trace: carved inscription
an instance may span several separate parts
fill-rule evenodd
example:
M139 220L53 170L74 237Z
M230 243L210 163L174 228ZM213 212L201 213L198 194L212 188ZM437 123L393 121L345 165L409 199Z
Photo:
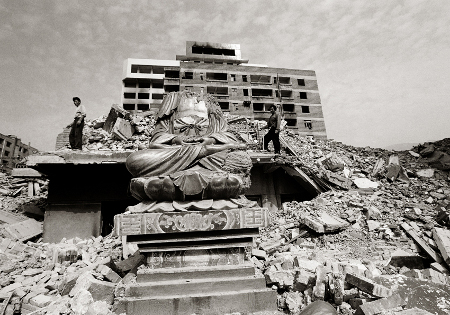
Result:
M251 209L245 209L244 220L244 225L246 228L259 227L263 226L263 225L265 221L265 212L263 208L253 208L255 209L249 208Z
M131 235L140 234L141 230L142 216L138 215L131 215L127 216L121 216L120 219L120 227L121 235Z
M164 214L160 217L159 221L159 225L162 231L167 232L177 232L198 231L221 230L226 225L227 219L226 215L222 212L210 212L206 213L198 212L189 212L191 213L179 214L172 213L170 214Z

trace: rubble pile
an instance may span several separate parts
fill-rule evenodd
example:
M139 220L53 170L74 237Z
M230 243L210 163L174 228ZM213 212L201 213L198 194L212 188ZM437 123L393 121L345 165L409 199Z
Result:
M293 314L299 314L301 309L315 300L325 300L333 304L341 314L380 314L388 311L392 314L403 314L412 302L405 301L405 291L409 289L401 286L407 281L419 281L414 286L431 285L445 287L447 291L441 294L440 303L429 301L429 305L424 304L420 309L447 315L450 311L450 280L449 276L450 230L450 187L448 170L429 167L436 161L428 159L429 153L419 146L410 151L398 152L367 148L356 148L332 141L313 141L283 132L282 136L287 143L286 149L294 154L275 158L275 163L297 165L311 170L325 181L331 189L310 201L283 203L283 210L273 214L272 224L261 232L251 259L265 276L268 284L279 292L279 307ZM429 314L416 309L411 314ZM438 143L450 143L444 140Z
M280 135L283 153L273 157L274 164L298 167L321 188L314 200L286 202L278 212L272 214L270 226L261 230L250 257L259 272L265 275L267 285L278 291L278 307L284 313L299 314L315 301L325 301L341 314L450 314L450 139L420 145L409 151L391 151L367 147L358 148L330 140L323 141L297 136L289 130L283 130ZM144 258L138 252L123 261L122 255L131 250L115 237L66 240L59 244L43 244L36 234L18 235L7 231L8 222L3 228L4 232L0 245L0 299L11 314L38 312L42 314L112 314L114 297L121 296L124 284L134 280L134 273ZM133 115L113 106L109 115L86 123L84 150L137 150L146 147L156 119L152 113L146 116ZM25 211L27 202L39 208L45 204L45 185L39 185L44 198L28 197L27 185L19 186L22 182L3 176L0 180L0 204L5 212L30 214ZM264 122L251 121L243 117L226 115L230 132L247 143L249 150L260 151Z
M111 309L117 284L123 278L111 268L121 273L120 268L114 264L122 255L122 247L120 239L109 236L104 238L100 236L87 240L76 239L64 240L57 244L50 244L29 241L24 243L6 238L0 239L0 255L2 263L0 267L0 299L6 300L6 314L112 314Z

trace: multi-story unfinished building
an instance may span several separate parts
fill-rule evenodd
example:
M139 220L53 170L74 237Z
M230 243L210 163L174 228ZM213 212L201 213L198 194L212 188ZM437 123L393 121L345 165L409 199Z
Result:
M13 135L6 135L0 134L0 162L1 160L0 171L2 172L6 172L10 173L13 168L19 163L22 158L27 156L30 154L39 152L38 150L30 146L21 142L21 139Z
M260 120L267 120L270 116L269 108L272 104L276 105L287 123L286 127L298 134L304 136L312 136L318 139L326 139L326 131L315 71L309 70L303 70L276 68L259 65L252 65L241 57L240 44L224 44L187 41L186 46L186 55L176 55L176 61L143 59L127 59L124 64L122 99L123 108L132 111L138 111L157 110L165 94L170 92L189 89L194 92L202 91L214 95L218 100L223 111L232 114L241 115Z

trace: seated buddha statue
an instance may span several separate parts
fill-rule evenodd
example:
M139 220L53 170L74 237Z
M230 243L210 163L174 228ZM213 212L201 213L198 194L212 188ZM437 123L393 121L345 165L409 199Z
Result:
M207 94L184 91L182 92L173 92L165 96L157 116L155 128L152 133L148 149L134 152L127 158L126 167L133 176L130 186L130 190L133 196L139 200L159 201L220 199L235 198L249 185L249 174L251 166L251 160L245 150L247 146L239 142L235 136L227 131L227 124L222 112L214 97Z

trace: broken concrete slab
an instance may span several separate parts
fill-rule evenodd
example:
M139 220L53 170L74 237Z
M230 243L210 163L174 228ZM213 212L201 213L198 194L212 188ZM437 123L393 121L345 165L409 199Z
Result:
M441 263L442 259L437 252L433 250L416 232L412 227L405 222L401 224L401 226L410 237L414 240L416 244L418 244L421 249L430 257L436 262Z
M13 168L11 172L11 176L14 177L33 178L38 178L43 177L43 174L31 168Z
M450 266L450 231L446 229L440 228L435 227L433 230L433 237L445 262Z
M392 290L391 290L384 286L379 284L368 278L349 273L347 273L345 279L346 282L371 295L377 297L388 297L392 295Z
M6 226L4 230L8 234L10 238L21 241L26 241L41 234L42 234L42 223L30 218L24 221L19 222Z
M373 315L382 313L384 311L388 311L400 307L405 306L407 302L405 302L398 293L389 297L381 299L371 302L365 303L359 306L354 315Z
M129 121L125 120L121 118L117 118L117 120L113 127L112 132L118 139L122 140L126 140L130 139L134 132L134 128Z

